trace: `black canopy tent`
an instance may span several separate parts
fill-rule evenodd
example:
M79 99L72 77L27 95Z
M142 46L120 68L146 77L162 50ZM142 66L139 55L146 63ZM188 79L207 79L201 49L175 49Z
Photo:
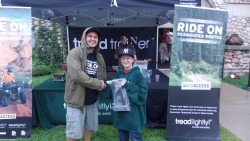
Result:
M175 4L180 4L200 6L201 4L201 0L45 0L41 1L27 0L1 0L3 6L31 7L32 12L32 16L37 18L50 20L69 27L100 27L104 28L123 27L156 27L162 25L168 22L173 23L173 12ZM158 56L158 41L154 46L156 46L154 57L150 59L157 64ZM156 28L156 38L158 38L158 33ZM70 46L68 43L68 48L70 51Z
M117 0L79 0L45 0L41 1L27 0L2 0L2 6L15 6L32 7L32 16L35 17L51 20L61 24L76 27L90 27L88 26L97 27L151 27L163 24L173 19L168 15L169 10L173 10L175 4L180 4L181 0Z

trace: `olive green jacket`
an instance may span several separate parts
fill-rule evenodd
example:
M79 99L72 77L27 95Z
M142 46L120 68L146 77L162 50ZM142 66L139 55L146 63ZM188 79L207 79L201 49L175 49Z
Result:
M67 105L71 107L77 108L81 108L84 106L85 94L85 88L95 89L97 90L102 87L101 86L101 81L99 80L106 80L106 69L105 62L102 56L99 52L99 43L95 48L95 52L97 60L98 65L97 74L97 78L94 78L90 77L86 74L87 60L87 56L89 52L89 48L85 40L86 35L86 31L90 29L91 28L87 28L83 33L81 40L81 46L73 49L70 51L67 57L67 71L66 78L65 91L64 100ZM101 40L99 39L98 43Z

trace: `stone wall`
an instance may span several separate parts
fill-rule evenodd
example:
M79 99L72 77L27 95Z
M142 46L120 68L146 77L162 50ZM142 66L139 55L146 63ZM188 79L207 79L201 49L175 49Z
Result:
M243 40L244 44L241 46L225 46L224 61L223 77L230 75L231 73L239 75L249 74L250 51L249 53L250 47L250 16L240 15L235 15L231 14L228 18L227 33L228 38L231 34L236 33L240 35L240 36ZM216 8L223 9L227 9L229 3L230 4L243 4L249 6L249 10L250 8L250 1L248 0L206 0L206 2L203 2L202 5L204 7Z
M230 75L231 73L235 74L240 75L248 74L249 70L250 54L249 49L250 51L250 46L225 46L224 60L224 64L223 75L224 77Z
M250 4L250 1L248 0L224 0L225 3L237 3Z
M227 34L228 38L231 34L235 33L239 34L242 39L243 39L244 45L250 45L250 16L243 16L229 15L228 22ZM250 1L248 0L206 0L208 1L206 2L210 4L203 3L203 5L201 6L208 7L223 9L227 9L227 5L230 4L242 4L249 5L249 10L250 8Z
M243 40L245 46L246 45L250 45L250 17L241 17L233 16L229 18L228 23L227 35L229 36L233 33L238 33Z

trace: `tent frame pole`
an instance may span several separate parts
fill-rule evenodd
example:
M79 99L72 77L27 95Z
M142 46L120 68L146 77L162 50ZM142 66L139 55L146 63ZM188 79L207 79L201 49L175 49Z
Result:
M69 54L70 49L69 36L69 30L68 25L66 26L67 32L67 40L68 52Z

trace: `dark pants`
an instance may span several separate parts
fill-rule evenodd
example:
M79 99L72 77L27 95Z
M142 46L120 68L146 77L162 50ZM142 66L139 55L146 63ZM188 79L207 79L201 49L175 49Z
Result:
M131 132L124 130L118 129L119 140L122 141L129 141L129 134L130 136L132 141L143 141L141 136L140 133L135 132Z

